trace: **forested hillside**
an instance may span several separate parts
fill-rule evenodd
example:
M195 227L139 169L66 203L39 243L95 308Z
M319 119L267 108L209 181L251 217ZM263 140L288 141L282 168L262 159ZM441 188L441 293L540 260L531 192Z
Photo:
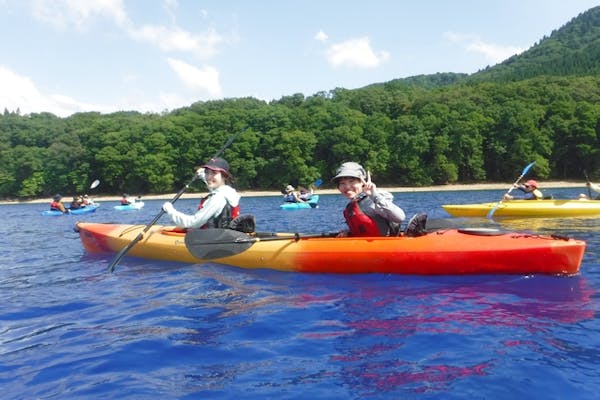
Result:
M553 31L550 37L544 38L525 53L510 58L500 64L470 76L468 80L478 82L485 80L492 80L496 82L521 80L542 75L553 76L583 76L598 75L600 71L600 20L600 7L596 7L580 15L560 29Z
M6 111L0 117L0 198L24 198L83 192L94 179L101 179L103 193L160 193L177 191L190 179L195 168L212 156L235 133L247 128L225 152L224 156L230 161L238 189L279 189L289 183L305 185L321 177L327 183L338 164L348 160L359 161L370 169L380 185L424 185L463 182L512 181L527 163L537 161L529 176L545 179L584 179L584 170L592 178L600 178L600 6L584 13L533 46L530 50L503 63L472 75L444 73L395 80L354 90L337 89L312 95L294 94L269 103L252 98L242 98L203 102L162 114L123 112L105 115L98 113L80 113L63 119L48 113L25 115Z

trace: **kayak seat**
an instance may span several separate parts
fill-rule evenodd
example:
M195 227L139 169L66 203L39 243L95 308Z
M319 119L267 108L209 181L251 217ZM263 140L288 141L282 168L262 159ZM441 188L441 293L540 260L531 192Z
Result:
M404 232L404 236L411 237L416 237L425 235L427 233L426 230L427 214L423 213L417 213L411 217L407 224Z
M230 223L229 228L238 231L245 233L251 233L255 231L255 217L250 214L244 214L246 215L241 215L233 219Z

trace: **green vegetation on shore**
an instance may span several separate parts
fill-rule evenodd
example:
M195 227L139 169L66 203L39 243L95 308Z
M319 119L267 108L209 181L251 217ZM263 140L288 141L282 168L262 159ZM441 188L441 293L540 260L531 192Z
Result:
M297 93L268 103L251 97L203 102L161 114L122 112L105 115L91 112L60 118L48 113L24 115L6 110L0 117L0 198L24 199L48 196L54 193L83 193L94 179L102 180L102 193L174 193L187 182L198 166L218 150L233 133L248 128L224 153L236 178L235 186L241 190L277 190L288 184L307 185L320 177L327 182L341 161L358 160L375 174L379 186L421 186L510 180L517 176L525 164L537 161L530 177L558 180L582 180L585 173L593 180L600 176L600 6L579 16L523 54L469 76L462 74L438 74L391 81L354 90L340 88L307 96ZM199 185L189 191L205 190Z

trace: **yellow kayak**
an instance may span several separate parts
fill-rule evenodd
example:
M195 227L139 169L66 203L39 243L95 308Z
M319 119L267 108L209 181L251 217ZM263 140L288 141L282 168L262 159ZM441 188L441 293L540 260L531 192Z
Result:
M600 216L600 200L556 200L508 200L500 202L481 203L477 204L451 205L442 205L445 211L455 217L486 217L490 210L497 206L493 217L557 217Z

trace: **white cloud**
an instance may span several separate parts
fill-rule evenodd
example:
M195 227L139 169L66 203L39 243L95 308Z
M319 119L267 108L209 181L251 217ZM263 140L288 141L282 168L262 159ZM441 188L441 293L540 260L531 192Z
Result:
M514 46L501 46L496 44L484 42L479 36L470 34L464 34L453 32L444 32L444 37L450 41L458 44L468 51L481 54L488 60L494 63L499 63L514 55L519 54L527 49Z
M192 34L177 27L173 28L168 28L163 26L151 25L146 25L139 29L129 29L128 32L134 39L145 41L157 46L160 49L164 51L179 51L192 53L201 58L211 58L217 51L217 46L224 40L215 30L211 29L207 30L204 34Z
M188 98L172 93L159 92L157 102L143 101L132 98L122 98L107 105L83 103L63 94L49 94L41 92L30 78L18 75L5 66L0 65L0 102L2 106L1 113L5 109L10 112L14 112L18 110L21 115L44 112L48 112L61 117L67 117L78 112L86 112L91 110L102 113L109 113L124 110L128 111L133 110L140 112L151 112L156 113L181 107L188 106L199 98L192 94Z
M171 58L168 58L168 63L185 85L193 89L199 89L207 92L214 97L219 97L221 94L221 87L219 81L219 73L215 68L208 66L202 68L198 68L183 61Z
M374 52L371 48L369 38L363 37L364 38L353 39L340 43L332 45L327 52L328 62L335 67L345 66L345 67L368 68L373 68L378 66L389 59L390 55L387 51Z
M321 30L319 30L319 31L315 36L314 38L319 41L322 42L324 42L328 40L328 36Z
M93 17L98 16L102 16L112 20L117 26L123 26L128 24L128 17L123 4L122 0L95 0L91 1L71 0L34 0L32 3L32 13L37 19L50 24L57 28L63 29L73 25L80 30L85 30Z
M177 26L169 27L161 25L144 25L137 28L130 20L122 0L34 0L32 13L36 18L57 28L64 29L74 26L79 30L86 30L96 17L104 17L110 20L133 39L149 43L166 52L175 51L188 52L202 58L210 58L216 54L218 45L225 40L213 29L209 29L200 34L193 34L182 29ZM176 1L170 1L163 3L169 13L178 6Z
M49 95L40 92L31 79L27 77L20 76L5 66L0 65L0 87L2 87L2 91L0 91L0 104L10 112L16 112L17 110L22 114L38 113L41 110L52 113L58 116L67 116L75 112L92 108L91 106L82 104L75 101L69 97L57 94Z

